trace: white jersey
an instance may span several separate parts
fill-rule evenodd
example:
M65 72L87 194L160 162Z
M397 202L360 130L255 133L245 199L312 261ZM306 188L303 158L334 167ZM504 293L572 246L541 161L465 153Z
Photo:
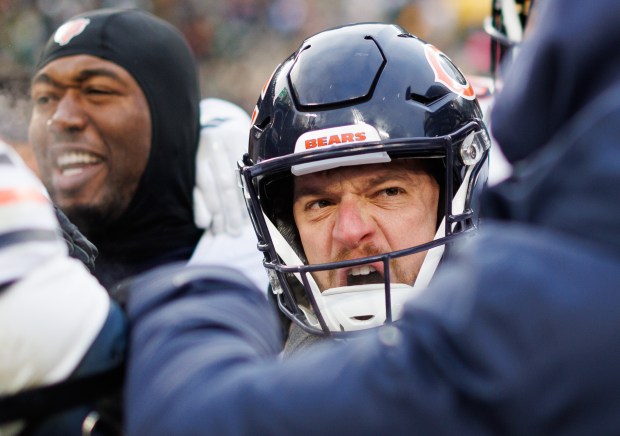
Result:
M8 145L0 142L0 287L0 384L0 395L10 394L23 389L45 385L63 380L73 372L98 334L108 314L110 303L108 295L82 263L68 256L66 243L62 238L54 211L41 183Z
M266 292L268 285L268 278L262 263L263 255L257 250L257 239L248 214L237 177L237 163L247 151L248 137L251 123L249 115L241 108L227 101L214 98L201 100L201 136L197 154L196 187L194 194L195 221L199 228L206 229L189 263L233 266L240 270L260 288Z

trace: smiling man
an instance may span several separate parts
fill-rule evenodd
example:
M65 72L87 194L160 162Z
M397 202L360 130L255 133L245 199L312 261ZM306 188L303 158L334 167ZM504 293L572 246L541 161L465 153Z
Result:
M55 201L79 226L90 234L96 233L97 227L118 218L127 207L135 192L147 162L151 146L151 120L147 101L139 85L125 69L111 62L89 55L75 55L53 61L41 68L33 79L32 98L35 108L31 122L30 137L36 150L41 170L41 176Z
M36 66L31 89L33 111L29 129L29 139L35 151L42 179L53 200L99 249L95 275L109 289L126 277L164 263L189 259L203 233L194 222L193 198L199 131L199 104L200 94L194 57L179 31L159 18L140 10L102 9L74 17L58 28L48 41Z
M478 221L477 197L487 180L489 138L472 88L458 68L439 50L396 26L381 24L358 24L325 31L305 40L298 50L280 65L264 87L254 112L249 148L241 169L244 187L277 303L283 314L292 321L285 348L285 355L318 341L321 336L345 336L354 331L376 327L399 318L405 301L427 286L454 239L475 229Z

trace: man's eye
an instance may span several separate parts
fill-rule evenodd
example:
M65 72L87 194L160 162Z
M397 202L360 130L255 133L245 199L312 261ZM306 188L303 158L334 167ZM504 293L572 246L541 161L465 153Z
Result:
M395 196L400 194L404 192L401 188L394 187L388 188L387 188L382 191L388 196Z
M35 105L39 106L47 104L52 100L52 96L48 94L44 94L46 95L39 95L35 96L33 100Z
M331 205L331 202L327 200L317 200L308 204L307 209L312 210L320 209L328 206Z
M85 90L86 94L95 95L106 95L111 94L111 92L105 89L101 88L88 88Z

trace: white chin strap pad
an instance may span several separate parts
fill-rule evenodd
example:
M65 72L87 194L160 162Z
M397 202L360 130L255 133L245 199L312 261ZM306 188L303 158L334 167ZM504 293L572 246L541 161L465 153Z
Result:
M385 289L383 284L369 284L334 288L326 290L322 295L325 309L327 316L324 315L331 331L353 331L371 328L383 325L386 321L386 310ZM392 321L400 318L405 301L411 297L414 292L413 287L405 284L394 283L390 284L391 292L391 311Z
M435 272L444 252L444 244L434 248L428 251L414 284L414 289L418 292L427 287ZM465 203L468 185L473 171L473 167L469 167L466 173L463 181L452 201L452 208L453 214L458 214L463 213L465 207ZM435 235L434 240L445 237L445 215Z

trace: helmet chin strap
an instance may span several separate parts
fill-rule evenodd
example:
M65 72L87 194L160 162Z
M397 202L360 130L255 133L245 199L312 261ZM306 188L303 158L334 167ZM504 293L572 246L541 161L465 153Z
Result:
M435 272L444 252L444 244L428 250L426 255L414 284L414 290L421 290L427 287ZM473 171L473 166L469 166L467 170L464 178L452 201L452 209L453 213L463 213L465 206L467 187ZM436 240L445 237L445 216L444 216L433 240Z
M304 265L303 261L299 258L297 254L283 236L270 219L263 212L263 216L265 221L276 252L284 262L284 264L289 266L294 265ZM313 292L320 292L319 288L311 274L307 274L307 278ZM293 273L302 285L303 283L300 273Z
M317 284L311 274L307 274L307 279L319 309L330 331L350 331L366 329L382 325L386 321L385 298L385 285L381 283L331 288L321 292ZM395 283L390 284L391 291L393 320L399 319L406 300L426 288L432 277L444 252L443 244L428 251L414 285ZM277 253L286 265L303 265L302 261L269 218L263 214L268 229L275 249ZM473 168L469 166L463 181L452 202L452 210L460 214L464 209L467 189ZM300 310L304 313L309 324L316 328L320 327L317 317L309 308L299 305ZM445 237L445 216L435 236L434 240ZM295 277L303 284L300 273L294 273Z
M305 265L300 258L273 223L263 212L263 217L267 226L270 236L276 252L283 261L285 265ZM324 310L321 299L321 292L317 284L311 274L307 274L306 276L318 306L323 313ZM320 324L315 314L308 308L298 305L306 317L308 321L313 327L320 328ZM300 273L293 273L296 278L303 286L303 282ZM282 291L277 292L273 286L274 292L281 293Z

